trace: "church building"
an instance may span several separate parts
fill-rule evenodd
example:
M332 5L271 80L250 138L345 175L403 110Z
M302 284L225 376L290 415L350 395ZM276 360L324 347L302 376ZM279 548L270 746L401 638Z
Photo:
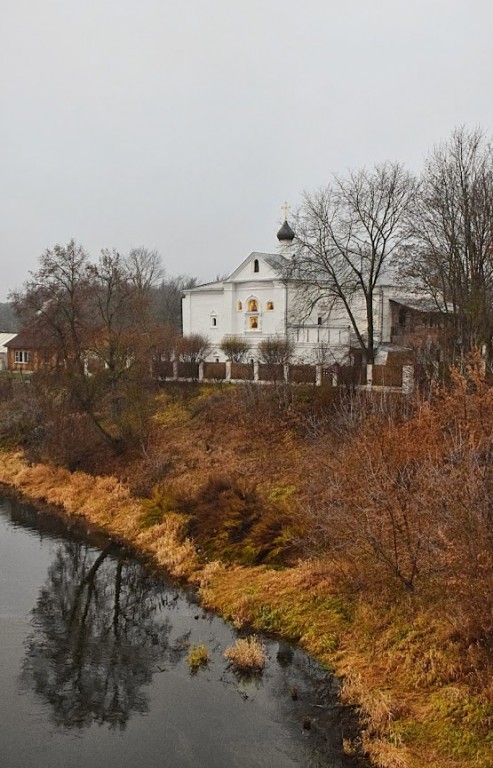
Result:
M299 283L285 277L294 254L293 242L295 235L286 218L277 235L279 245L276 253L251 252L226 279L198 286L185 291L182 302L183 335L200 334L208 338L211 346L207 361L223 362L226 358L220 345L227 337L240 337L247 340L249 349L248 360L258 360L257 351L259 343L266 338L290 338L293 344L293 363L349 363L351 352L359 347L345 310L319 302L311 311L307 311L303 301ZM399 294L394 287L381 285L376 291L375 322L377 343L391 341L391 300ZM358 326L364 328L365 308L362 300L352 310L359 319Z

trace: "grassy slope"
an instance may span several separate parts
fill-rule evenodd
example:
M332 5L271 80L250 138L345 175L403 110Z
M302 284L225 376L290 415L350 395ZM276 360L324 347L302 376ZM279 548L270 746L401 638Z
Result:
M96 478L40 465L28 466L21 454L3 454L0 459L0 481L13 486L28 496L62 506L69 515L80 515L116 536L134 543L177 577L199 583L203 602L234 622L279 633L295 641L345 677L343 697L362 706L363 744L375 764L389 768L428 766L433 768L490 767L493 763L493 740L487 729L493 715L485 701L475 695L468 679L460 676L460 650L438 618L404 600L375 607L339 595L328 561L305 561L287 549L292 564L285 568L247 564L258 559L277 561L276 547L266 554L258 545L258 537L267 534L258 519L280 516L288 531L300 532L300 517L295 514L307 468L315 464L317 445L301 439L296 413L285 419L276 413L276 403L252 402L242 409L231 394L221 394L210 388L187 399L162 396L147 467L125 467L136 489L145 478L161 480L152 500L144 504L133 497L127 484L109 476ZM210 547L213 539L203 518L209 519L211 507L205 490L209 484L224 491L224 524L219 531L226 561L234 560L235 546L243 565L219 562L217 550L211 563L185 535L193 519L198 543ZM249 530L240 530L237 518L229 519L226 512L232 501L240 518L248 510ZM259 504L261 515L257 516L251 511Z

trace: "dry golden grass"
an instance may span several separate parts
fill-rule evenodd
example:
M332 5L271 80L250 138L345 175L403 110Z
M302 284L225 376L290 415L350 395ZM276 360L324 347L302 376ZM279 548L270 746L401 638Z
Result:
M201 668L206 666L209 660L209 654L207 648L204 644L198 644L200 645L195 645L190 648L187 658L187 662L190 668L191 672L197 672Z
M156 562L174 576L178 578L187 578L191 580L199 568L199 560L195 548L190 540L184 537L184 529L185 521L181 516L174 514L169 514L161 524L145 530L136 535L135 541L141 549L153 555Z
M255 635L251 637L237 639L234 646L227 648L224 654L234 669L241 672L251 673L260 672L264 669L266 661L264 646Z
M156 562L178 578L188 578L198 569L198 559L193 544L183 536L184 519L176 515L169 515L161 525L142 532L139 522L142 511L141 503L131 497L129 490L118 479L111 477L94 477L78 472L72 474L63 468L40 465L28 465L20 452L12 456L3 452L0 456L0 482L11 486L32 499L60 507L69 515L80 517L97 526L109 534L135 544L145 552L154 556Z

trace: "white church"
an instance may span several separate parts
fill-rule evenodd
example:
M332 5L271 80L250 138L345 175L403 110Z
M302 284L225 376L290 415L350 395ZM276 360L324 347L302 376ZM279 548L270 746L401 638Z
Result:
M240 337L248 341L249 349L248 359L252 361L258 359L256 351L260 342L269 337L290 338L294 346L293 362L302 363L348 363L351 350L358 347L348 316L343 308L338 309L319 303L308 316L303 306L299 284L284 278L289 259L293 259L294 249L293 242L295 235L286 218L277 235L278 253L251 252L227 279L201 285L185 291L182 302L183 335L200 334L208 338L211 346L206 361L224 362L226 358L220 346L225 337ZM392 317L390 301L396 298L398 291L394 286L380 285L376 292L375 322L377 346L390 342ZM365 308L362 300L361 307L353 307L360 328L364 328Z

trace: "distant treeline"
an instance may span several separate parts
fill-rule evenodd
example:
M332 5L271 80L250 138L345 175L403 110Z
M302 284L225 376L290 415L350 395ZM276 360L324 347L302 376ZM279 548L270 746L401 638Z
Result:
M0 332L14 333L20 330L20 323L12 305L7 302L3 303L0 303Z

